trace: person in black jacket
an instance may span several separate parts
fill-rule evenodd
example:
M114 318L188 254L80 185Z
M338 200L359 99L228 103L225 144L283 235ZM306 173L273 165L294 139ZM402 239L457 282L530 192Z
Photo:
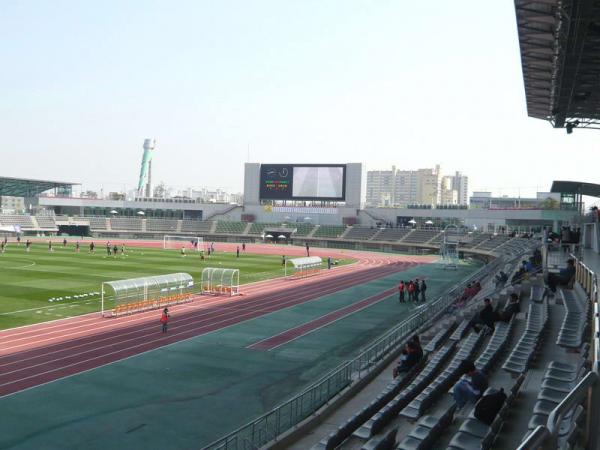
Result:
M416 343L411 340L408 341L405 347L405 354L403 354L397 366L394 370L393 375L395 379L400 373L408 372L411 369L420 361L423 356L422 351L420 353Z
M420 289L421 295L421 302L426 302L426 294L427 286L424 279L422 280L421 281Z
M511 293L509 303L499 315L499 320L505 322L509 322L514 315L520 312L520 308L519 299L518 295L515 293Z
M471 320L470 324L478 334L480 330L478 325L482 324L488 327L493 331L495 330L494 323L497 319L497 315L494 311L490 298L484 298L484 305L482 309L476 317Z
M560 270L559 274L552 273L548 274L548 285L553 294L555 293L558 285L567 286L575 276L576 271L575 266L575 261L570 257L567 261L567 267Z

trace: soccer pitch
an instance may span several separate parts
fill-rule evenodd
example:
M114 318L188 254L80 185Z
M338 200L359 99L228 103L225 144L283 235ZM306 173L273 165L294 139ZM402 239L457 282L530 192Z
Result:
M123 256L119 250L117 257L108 256L104 246L99 245L94 253L89 253L87 245L83 244L78 254L72 242L67 247L55 243L53 252L49 252L47 244L33 243L30 253L26 253L24 244L11 243L0 257L0 329L8 328L83 314L100 310L100 290L102 282L107 281L180 272L190 273L198 284L204 267L236 268L240 270L240 284L284 276L280 255L261 255L242 252L239 259L234 253L227 253L218 251L202 262L199 252L189 251L183 258L179 251L136 247L127 247ZM58 301L49 301L57 298L63 298Z

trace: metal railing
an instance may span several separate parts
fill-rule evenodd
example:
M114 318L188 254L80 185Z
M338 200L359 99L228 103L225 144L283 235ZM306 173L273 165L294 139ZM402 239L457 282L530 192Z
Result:
M203 448L203 450L251 450L259 448L272 441L307 418L351 384L365 377L376 363L380 361L422 325L446 311L449 306L456 301L458 295L463 292L467 284L487 276L505 263L504 258L499 258L481 268L459 284L411 315L400 324L373 342L355 358L339 366L294 397L274 409Z
M596 274L579 259L571 253L570 257L576 260L576 281L581 285L593 307L591 350L590 354L592 369L567 395L551 412L545 426L539 425L520 445L517 450L535 450L539 449L550 450L557 449L561 423L563 419L587 399L587 414L585 427L584 442L585 448L591 450L600 450L600 435L597 430L600 425L600 369L599 365L600 357L600 319L598 301L598 284Z

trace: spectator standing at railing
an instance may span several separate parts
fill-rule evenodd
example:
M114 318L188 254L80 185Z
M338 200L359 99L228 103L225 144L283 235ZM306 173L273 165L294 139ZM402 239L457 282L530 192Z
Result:
M423 280L422 278L421 283L420 289L421 295L421 302L426 302L426 294L427 286L424 278Z

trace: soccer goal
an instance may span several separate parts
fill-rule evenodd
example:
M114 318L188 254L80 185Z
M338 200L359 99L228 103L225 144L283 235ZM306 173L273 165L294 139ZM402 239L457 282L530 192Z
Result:
M204 241L202 237L189 236L173 235L165 235L163 238L163 249L178 249L184 248L187 250L200 251L204 251Z

